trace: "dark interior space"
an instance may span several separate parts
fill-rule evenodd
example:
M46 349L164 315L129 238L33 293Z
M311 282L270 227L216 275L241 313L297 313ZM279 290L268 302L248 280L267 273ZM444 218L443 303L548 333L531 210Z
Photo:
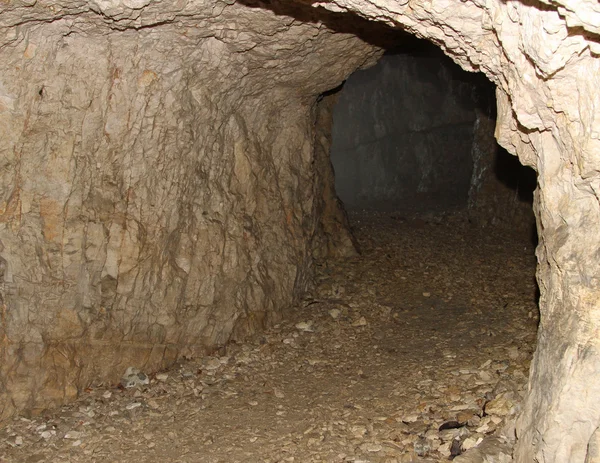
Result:
M494 85L481 74L465 72L433 44L413 37L405 37L401 44L389 49L375 66L354 72L337 91L333 117L331 157L335 173L335 184L338 195L348 210L392 211L403 214L467 210L472 220L480 224L503 223L531 231L534 225L532 207L536 178L534 170L525 166L495 142L494 133L496 104Z

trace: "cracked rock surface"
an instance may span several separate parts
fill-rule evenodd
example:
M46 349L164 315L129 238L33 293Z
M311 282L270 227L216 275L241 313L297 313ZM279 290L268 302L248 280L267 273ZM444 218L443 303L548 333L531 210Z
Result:
M98 384L84 392L76 402L32 419L17 417L0 431L0 462L126 462L133 458L149 462L407 462L470 461L469 456L483 447L494 450L496 461L510 461L515 415L519 412L534 344L537 319L532 248L528 238L497 229L479 229L468 223L462 214L433 214L415 217L364 213L350 215L362 255L321 260L317 269L318 287L278 324L250 342L232 344L211 356L183 361L173 369L150 376L150 383L126 389L115 384Z

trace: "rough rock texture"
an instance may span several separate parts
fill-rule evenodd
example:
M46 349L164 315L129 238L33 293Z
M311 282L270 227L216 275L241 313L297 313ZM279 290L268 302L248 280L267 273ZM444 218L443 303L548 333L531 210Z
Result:
M449 205L464 206L467 202L473 163L471 158L477 94L487 90L490 84L481 76L463 71L432 44L412 39L390 54L385 55L375 67L353 74L343 86L334 113L331 156L336 175L336 189L340 197L348 207L404 210L416 204L426 204L425 199L434 198Z
M325 14L317 8L281 11L282 6L175 0L123 0L33 1L15 0L0 5L0 124L2 171L2 300L0 342L2 416L22 407L36 408L36 390L60 401L93 378L115 378L129 360L156 367L183 351L224 342L236 326L239 333L259 324L266 314L284 306L305 284L317 196L311 172L314 96L337 85L364 61L372 48L346 34L331 35L313 15ZM501 144L538 172L539 189L534 199L541 241L538 247L541 323L525 406L517 430L517 462L581 462L595 458L600 420L600 353L599 224L600 220L600 8L594 0L571 1L337 0L311 4L342 12L353 12L432 40L465 68L483 71L498 87L498 138ZM322 20L340 32L349 32L330 15Z
M115 382L129 365L154 371L181 356L198 354L262 326L304 290L310 275L311 240L315 232L318 189L313 161L315 111L311 109L320 93L337 85L377 50L350 34L334 34L319 21L301 22L280 12L226 3L125 1L85 2L11 2L0 5L1 44L0 111L2 305L0 315L0 418L22 409L35 410L70 398L92 382Z
M329 257L351 256L356 255L358 248L357 243L351 232L346 211L336 192L332 161L330 155L332 136L333 110L340 94L335 93L322 97L317 106L317 114L315 126L315 140L314 155L315 171L318 177L316 180L321 186L322 201L317 200L318 208L316 212L319 220L317 232L313 241L313 255L318 258Z
M494 0L469 2L438 0L420 2L385 0L336 0L314 4L336 11L351 11L366 17L396 25L438 44L464 68L484 71L497 86L498 114L497 136L501 145L519 156L520 161L537 169L539 186L535 201L540 241L538 248L541 321L538 346L532 365L529 394L517 429L518 439L515 457L518 462L584 462L593 435L600 423L600 383L597 379L600 368L600 292L598 278L600 267L598 224L600 220L600 94L597 90L600 85L600 8L594 0L527 2Z

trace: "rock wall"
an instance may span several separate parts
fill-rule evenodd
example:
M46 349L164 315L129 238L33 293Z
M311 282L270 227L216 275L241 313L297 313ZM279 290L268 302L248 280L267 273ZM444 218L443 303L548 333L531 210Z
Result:
M2 305L0 311L0 415L41 406L40 398L59 402L94 379L113 380L129 362L157 368L185 352L202 350L259 326L307 284L311 238L317 225L315 198L319 198L312 167L316 95L338 85L369 56L378 40L368 45L347 32L362 36L366 25L347 26L359 16L432 40L466 69L483 71L498 86L498 142L538 172L539 188L534 199L541 241L538 247L541 323L525 409L517 426L517 462L590 462L598 447L600 372L600 266L598 224L600 220L600 10L595 0L526 2L434 0L418 2L389 0L333 0L295 7L277 3L128 0L17 0L0 4L0 112Z
M115 382L129 365L151 371L168 365L181 356L199 354L262 327L306 288L310 278L310 259L321 187L313 163L317 95L336 85L378 51L349 33L333 34L324 24L305 13L301 22L290 16L295 10L278 11L218 2L208 6L197 2L105 1L55 2L4 2L0 6L0 157L1 161L0 252L2 266L0 320L0 419L20 410L34 411L66 400L93 382Z
M539 187L534 198L540 244L537 249L541 317L538 343L530 374L530 386L517 428L516 462L591 462L598 442L597 431L600 424L600 382L597 375L600 370L600 265L598 224L600 220L600 110L600 8L594 0L528 2L512 1L460 2L453 0L436 0L421 2L386 0L336 0L312 4L332 10L352 12L367 18L399 26L418 36L430 39L466 69L481 70L497 85L498 119L496 134L500 144L537 171Z
M318 219L317 228L313 242L313 256L317 258L334 257L346 257L355 256L358 251L358 244L350 231L350 226L345 207L338 197L335 186L335 180L333 167L330 155L332 138L333 110L337 102L339 94L335 91L332 95L328 92L320 100L316 108L317 112L315 127L315 143L314 166L317 177L316 182L320 186L321 198L317 198L317 207L316 214Z
M351 208L410 210L430 207L432 200L442 207L466 206L473 164L471 156L477 92L491 84L475 74L464 72L438 49L427 42L407 39L406 43L383 57L375 67L353 74L346 82L340 92L339 100L334 110L334 119L331 156L336 175L336 189L344 203Z

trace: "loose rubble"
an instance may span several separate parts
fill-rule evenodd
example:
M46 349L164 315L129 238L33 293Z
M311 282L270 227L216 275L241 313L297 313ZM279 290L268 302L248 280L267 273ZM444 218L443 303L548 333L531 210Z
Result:
M32 418L19 417L0 428L0 462L124 462L134 458L148 462L353 462L392 463L449 461L485 462L485 452L496 452L496 461L510 461L515 416L520 410L537 327L534 274L535 268L531 242L503 231L474 229L460 214L437 217L435 221L407 219L388 214L363 215L352 217L362 254L358 257L317 262L316 288L283 321L245 344L230 344L208 357L183 361L168 372L149 373L133 367L127 370L120 385L96 385L83 392L77 402Z

